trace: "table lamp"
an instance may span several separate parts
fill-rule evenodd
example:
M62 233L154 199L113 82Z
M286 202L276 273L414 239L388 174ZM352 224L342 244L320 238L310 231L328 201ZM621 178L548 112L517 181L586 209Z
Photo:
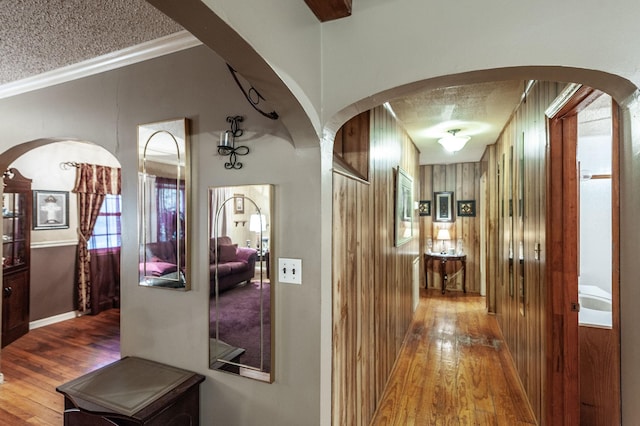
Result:
M260 245L260 241L261 233L266 230L266 224L265 215L255 213L250 216L249 226L249 230L256 233L256 238L257 240L256 247L259 251L261 249ZM262 254L262 252L259 253Z
M436 239L442 241L442 245L441 252L443 255L446 251L445 250L445 245L444 241L450 239L450 235L448 229L447 229L441 228L443 229L439 229L437 235Z

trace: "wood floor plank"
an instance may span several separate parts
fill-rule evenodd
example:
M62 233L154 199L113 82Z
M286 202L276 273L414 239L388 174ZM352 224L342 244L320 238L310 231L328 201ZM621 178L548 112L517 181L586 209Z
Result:
M0 426L43 425L57 426L63 424L63 396L55 391L56 387L77 377L120 359L119 330L120 309L112 309L93 316L83 316L33 330L1 350L0 369L4 375L5 383L0 386Z
M441 295L439 291L421 289L420 302L399 356L372 422L371 426L394 425L482 425L492 426L534 425L536 422L518 379L495 318L485 313L485 299L476 295L452 293Z

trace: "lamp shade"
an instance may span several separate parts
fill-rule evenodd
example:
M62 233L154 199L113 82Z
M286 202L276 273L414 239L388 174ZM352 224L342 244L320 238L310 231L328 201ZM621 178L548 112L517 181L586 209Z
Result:
M451 239L448 229L439 229L437 235L437 240L447 240Z
M265 231L266 229L266 224L265 215L255 213L250 216L249 229L252 232L256 232Z
M461 150L470 139L470 136L459 136L455 134L461 130L459 129L455 129L453 130L449 130L450 135L442 138L437 141L448 151L451 152L455 152Z

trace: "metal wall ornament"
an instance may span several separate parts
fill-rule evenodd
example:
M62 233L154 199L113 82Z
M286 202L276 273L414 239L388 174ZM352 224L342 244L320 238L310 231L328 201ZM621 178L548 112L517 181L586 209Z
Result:
M476 217L476 200L457 200L457 215L460 217Z
M230 125L230 130L227 130L220 135L220 142L218 146L218 154L224 156L229 156L229 161L225 162L225 168L229 170L234 169L241 169L244 165L240 162L239 162L237 157L247 155L250 149L246 146L236 146L235 139L242 136L244 132L239 127L239 123L243 121L243 116L228 116L226 120Z
M265 100L259 92L252 86L248 90L243 87L242 83L238 80L237 72L234 68L227 64L229 70L233 78L247 100L254 109L264 116L268 118L274 120L278 120L279 116L276 111L266 112L264 111L258 106L261 100Z
M422 216L431 216L431 201L429 200L420 200L419 203L419 215Z

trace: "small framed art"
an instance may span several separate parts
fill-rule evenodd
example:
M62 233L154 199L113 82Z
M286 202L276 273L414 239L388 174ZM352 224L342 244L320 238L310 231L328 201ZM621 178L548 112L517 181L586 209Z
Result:
M54 229L62 229L69 228L69 214L68 210L69 202L69 192L65 191L55 191L33 190L33 230Z
M234 194L234 213L237 214L244 214L244 203L245 199L243 194Z
M449 191L445 191L441 192L434 192L435 216L434 222L453 222L453 192Z
M419 215L422 216L431 216L431 201L429 200L420 200L419 203Z
M457 215L460 217L476 217L476 200L457 200Z

